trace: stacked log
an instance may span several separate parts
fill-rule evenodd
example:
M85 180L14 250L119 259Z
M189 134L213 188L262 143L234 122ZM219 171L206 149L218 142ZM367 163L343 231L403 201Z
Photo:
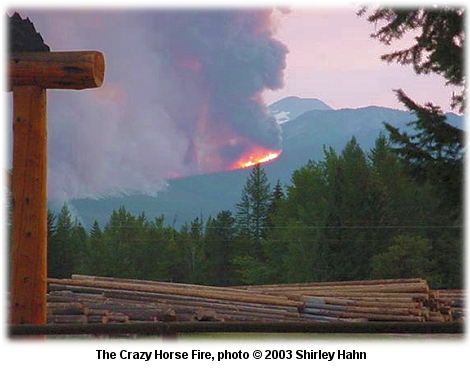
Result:
M78 302L86 306L90 312L103 311L103 322L173 321L261 321L265 322L274 321L297 321L301 320L299 313L300 301L274 295L246 293L246 291L229 288L139 280L110 278L80 275L73 275L71 279L48 279L48 301L68 300L70 302ZM168 312L174 313L172 318L168 317Z
M69 279L48 279L48 322L61 323L101 323L124 322L175 321L255 321L259 322L304 321L381 321L418 322L429 321L444 322L463 318L463 291L430 290L425 279L398 279L287 284L258 285L231 287L222 287L81 275L74 275Z
M329 297L305 297L306 304L301 317L307 317L321 321L348 321L352 319L357 319L367 321L396 321L419 322L425 321L422 309L412 301L404 304L400 302L396 303L389 301L362 299L354 299L330 300Z
M80 302L47 302L47 323L79 323L84 324L88 323L87 316L90 310Z
M258 294L239 289L220 287L189 284L171 283L140 280L111 278L81 275L73 275L71 279L48 279L49 284L60 284L68 289L73 289L77 286L95 288L119 290L146 293L155 293L188 297L192 297L223 300L230 300L239 302L261 304L275 305L291 307L296 307L301 303L297 300L277 295L265 294Z
M95 294L79 293L58 290L60 291L52 291L48 293L48 323L72 323L77 322L85 324L90 323L120 323L158 321L170 321L175 315L174 311L162 309L154 304L150 304L135 302L126 303L107 299L104 294L100 293Z
M434 296L433 303L435 310L441 312L445 319L445 321L455 321L453 320L463 321L466 315L465 308L465 294L464 290L452 289L444 289L442 290L437 290L433 291Z
M418 278L414 279L395 279L333 282L286 284L236 287L255 293L265 293L283 296L290 298L299 298L303 300L304 305L300 312L301 317L319 321L349 321L353 320L378 321L399 321L412 322L435 321L449 321L449 314L452 312L442 305L437 305L434 297L434 293L430 291L426 280Z

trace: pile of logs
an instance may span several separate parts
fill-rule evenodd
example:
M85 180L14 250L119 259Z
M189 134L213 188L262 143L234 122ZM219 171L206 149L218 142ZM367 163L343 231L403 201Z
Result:
M237 287L255 293L263 293L282 296L294 299L301 299L305 305L299 309L301 317L321 321L390 321L413 322L433 321L444 322L452 320L452 309L447 302L437 300L438 292L430 290L426 280L418 278L414 279L395 279L333 282L294 284L268 285Z
M258 285L231 287L220 287L80 275L73 275L71 279L48 279L48 323L93 323L171 321L256 321L261 322L302 321L390 321L413 322L433 321L444 322L463 318L463 291L431 291L425 279L399 279L293 284Z
M435 305L435 310L440 312L446 317L446 321L454 321L456 320L463 321L466 315L465 308L465 294L464 290L452 290L449 289L445 290L437 290L433 291L433 300L429 303Z
M100 322L95 316L101 316L103 322L175 321L297 321L302 320L299 314L299 308L303 303L299 300L294 300L284 297L273 295L253 293L231 288L126 279L111 278L79 275L73 275L71 279L48 279L48 322L91 322L87 317L91 317L92 322ZM77 304L82 306L83 310L72 311L57 311L58 307L67 308L78 307ZM80 317L74 317L73 312ZM69 316L60 318L60 315Z
M118 300L107 299L104 294L75 293L68 291L53 291L48 294L47 313L47 321L50 323L79 323L83 324L92 323L118 323L158 321L176 321L176 314L174 310L154 306L156 305L137 302L129 303Z

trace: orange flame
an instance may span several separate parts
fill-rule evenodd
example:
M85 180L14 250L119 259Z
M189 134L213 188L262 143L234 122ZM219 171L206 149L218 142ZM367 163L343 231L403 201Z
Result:
M265 148L260 146L256 146L249 152L244 154L232 165L230 169L238 169L251 167L257 164L266 163L270 162L278 158L282 151L283 150L276 150Z

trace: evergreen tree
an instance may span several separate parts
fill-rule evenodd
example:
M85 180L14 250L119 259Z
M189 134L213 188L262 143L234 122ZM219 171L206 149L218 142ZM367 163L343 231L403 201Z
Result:
M267 240L270 249L266 253L271 275L277 281L292 282L299 281L325 281L349 279L370 279L371 268L370 261L373 256L385 252L392 243L397 233L416 233L425 238L429 211L429 193L426 187L421 187L406 175L404 168L397 156L388 145L385 137L381 136L368 156L362 151L354 136L339 155L331 148L325 150L324 161L310 161L292 174L292 185L287 187L287 195L285 201L281 202Z
M414 37L415 42L408 48L381 55L382 60L389 62L395 62L405 65L412 65L417 74L426 74L435 73L443 76L450 85L465 89L464 52L465 28L465 9L461 7L435 7L426 8L403 8L399 9L385 8L378 8L367 15L367 20L372 23L377 30L371 35L385 45L390 45L393 41L398 40L408 33L418 34ZM453 106L459 109L462 114L464 110L465 93L463 92L452 96ZM358 14L364 16L369 12L364 7Z
M404 133L389 124L385 124L390 134L390 139L394 143L396 153L405 165L411 176L421 183L430 182L436 187L436 197L441 200L441 207L451 213L447 215L455 220L461 218L462 206L463 160L464 151L463 146L463 131L447 123L446 118L440 109L430 104L424 107L417 104L399 90L398 92L399 98L406 106L410 110L414 112L417 119L407 124L414 129L413 133Z
M417 73L434 73L442 75L450 85L465 88L464 53L464 8L434 7L429 9L417 8L399 9L379 8L367 17L368 21L380 26L372 36L387 45L410 32L417 32L416 41L410 48L382 55L382 60L412 65ZM437 195L442 201L441 207L446 206L447 217L454 221L461 219L463 164L463 131L449 124L440 108L430 103L423 106L416 103L399 88L396 92L398 99L416 116L416 120L409 123L413 133L402 132L387 123L386 126L397 153L406 165L412 176L422 183L428 181L436 185ZM453 97L454 104L462 114L465 109L463 93ZM368 12L364 9L359 13L363 15Z
M293 251L292 244L301 239L302 231L295 225L290 225L291 217L288 207L286 207L286 196L279 179L272 191L268 209L266 241L263 245L264 262L266 266L266 277L270 283L274 283L291 282L292 277L290 273L289 262L285 260L289 257L289 253ZM293 239L289 231L292 227L295 236ZM298 272L302 269L296 264L297 268L294 270ZM304 256L303 261L309 260Z
M153 222L149 226L148 254L146 254L147 260L144 264L146 270L153 280L173 281L185 281L186 271L186 267L184 263L177 231L172 226L165 226L164 221L164 217L160 216L155 218Z
M257 258L262 258L262 243L265 237L265 229L267 225L268 210L270 202L270 187L267 176L264 169L257 163L253 168L244 186L241 196L241 202L237 204L237 223L240 230L251 238L253 242L253 248L252 255Z
M101 276L106 276L109 274L108 269L108 259L111 257L108 253L105 242L103 232L97 220L95 220L90 230L88 248L88 263L86 267L89 274Z
M433 268L433 264L430 258L432 246L429 240L418 236L409 237L400 235L395 238L394 243L386 251L374 256L371 261L372 269L372 278L379 279L402 278L414 278L418 277L425 278L432 286L434 277L432 274Z
M340 280L363 279L368 277L370 273L369 266L369 261L374 251L377 236L374 231L380 217L380 209L376 203L379 193L375 185L365 154L359 146L354 136L347 144L339 157L330 154L330 158L325 163L325 176L327 187L327 211L325 217L325 227L320 248L322 257L328 271L327 280Z
M283 188L279 180L278 180L275 185L271 194L270 200L268 205L267 214L267 219L266 224L268 228L274 227L273 226L273 218L275 218L275 216L279 208L280 204L285 198L285 196Z
M48 209L47 214L47 255L48 255L47 271L48 277L53 277L55 274L54 268L55 270L57 256L58 252L58 246L56 238L56 215L52 211Z
M271 282L270 277L270 271L268 265L264 262L254 256L247 254L241 255L236 255L233 260L233 264L235 268L237 275L236 279L241 284L246 285L263 284L267 284Z
M76 260L76 252L73 247L73 242L72 231L73 225L71 219L71 215L68 206L64 203L58 216L54 231L51 230L50 240L48 254L48 276L58 278L70 278L74 271Z
M88 236L86 230L78 220L76 220L72 228L71 234L72 242L72 246L74 253L75 258L74 263L74 273L79 273L83 274L87 272L88 258Z
M184 224L180 229L178 235L178 245L184 261L185 268L184 281L191 283L197 283L200 277L201 263L203 247L203 223L197 216L191 223L190 225Z
M401 132L390 125L386 125L398 154L406 166L410 174L422 184L430 184L435 191L434 196L438 200L436 209L432 211L434 228L428 229L428 237L433 243L433 253L437 271L442 277L442 286L457 287L463 284L462 271L458 267L462 265L463 255L462 221L463 135L463 131L449 124L440 108L430 103L423 106L416 103L401 90L397 90L398 99L418 118L408 125L415 131L411 134ZM460 7L433 7L428 9L418 8L398 9L380 8L372 12L367 19L380 27L372 36L387 45L411 31L417 34L416 41L410 48L389 53L382 56L382 60L412 65L416 73L434 73L444 76L446 83L462 90L452 96L452 107L461 113L465 112L465 91L464 42L465 38L464 25L465 9ZM359 13L363 15L368 11L363 9Z
M328 212L328 184L324 181L327 179L325 162L309 161L306 165L293 172L291 180L292 185L288 186L286 200L280 203L281 206L277 213L275 225L270 236L270 240L273 245L271 261L275 261L276 255L283 260L283 265L277 267L277 274L284 282L301 282L325 280L328 269L326 263L324 250L321 241L325 233L325 222ZM336 157L336 153L332 150L325 152L330 161Z
M131 219L132 233L132 240L130 243L131 247L130 251L134 267L135 274L135 278L140 279L150 279L153 274L152 270L156 263L155 254L151 252L151 248L149 245L149 233L148 235L149 225L144 211L137 216Z
M104 231L104 235L109 258L108 261L108 271L110 276L126 278L131 278L136 276L135 249L134 250L135 240L135 228L134 230L135 217L124 208L122 205L118 210L114 210L111 215L109 221L105 227Z
M235 219L230 211L220 211L217 215L215 219L210 218L206 223L203 259L204 263L204 284L224 286L230 285L235 282L232 262L236 248L236 234Z
M377 232L379 244L374 250L376 254L382 252L391 245L396 235L406 235L419 233L424 238L423 231L428 223L430 201L429 185L419 184L405 172L405 167L391 147L387 138L382 134L377 139L368 156L371 163L372 174L378 191L381 195L377 200L377 204L380 210Z

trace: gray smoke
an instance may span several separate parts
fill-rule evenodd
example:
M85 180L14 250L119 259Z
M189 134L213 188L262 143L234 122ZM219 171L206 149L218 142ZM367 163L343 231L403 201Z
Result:
M20 10L21 17L29 17L52 50L100 50L106 55L106 73L104 86L98 89L79 91L50 91L48 96L49 116L49 198L54 199L120 194L130 191L154 194L162 188L168 178L225 169L253 145L276 149L280 148L279 126L268 116L260 94L266 89L276 89L282 86L287 48L273 37L272 10L243 10L165 11L161 10L135 11L53 11L49 10Z

